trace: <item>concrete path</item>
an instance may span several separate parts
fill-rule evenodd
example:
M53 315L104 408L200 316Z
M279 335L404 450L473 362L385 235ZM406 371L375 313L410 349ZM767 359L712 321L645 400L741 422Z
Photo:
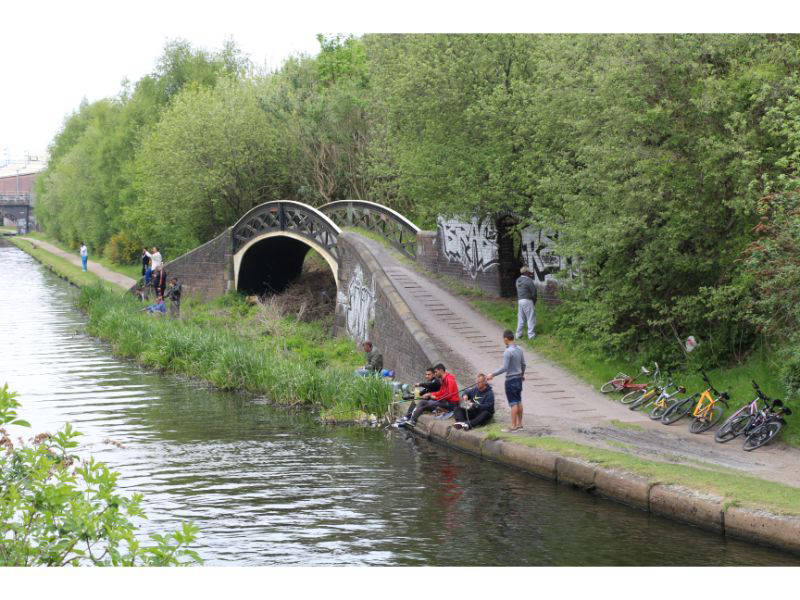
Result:
M131 288L136 282L136 280L111 270L91 260L88 261L88 271L93 273L102 279L115 284L125 289ZM51 253L65 259L76 266L81 267L81 259L79 254L67 252L50 243L32 238L26 237L21 237L26 241Z
M712 431L694 435L688 431L688 419L667 427L637 411L631 411L619 402L617 395L605 395L523 345L528 370L523 388L524 430L513 435L552 436L583 444L630 454L646 459L697 466L698 462L741 471L762 478L800 487L800 450L775 442L753 452L743 452L741 438L725 444L716 443ZM502 366L502 328L476 311L465 301L453 295L417 270L417 267L376 241L360 236L360 240L373 252L397 290L427 330L449 371L454 372L461 388L472 384L478 372L490 373ZM505 399L503 375L493 381L496 398L496 422L510 424L510 411ZM615 426L612 421L622 422L624 426Z

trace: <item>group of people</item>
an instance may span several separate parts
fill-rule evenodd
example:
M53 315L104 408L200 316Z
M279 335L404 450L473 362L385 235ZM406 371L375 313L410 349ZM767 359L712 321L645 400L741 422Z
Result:
M513 332L506 330L503 335L503 340L506 347L503 357L503 366L487 375L482 372L477 374L474 384L464 389L459 389L455 376L447 371L442 362L427 369L423 381L414 385L420 392L418 401L412 402L406 414L394 423L394 427L414 427L422 414L426 412L436 412L439 419L455 418L455 428L463 430L473 429L485 424L493 418L495 410L495 399L493 387L489 383L495 377L505 373L505 389L506 399L511 410L511 426L502 432L512 432L522 429L523 406L521 396L526 367L523 350L515 343L515 337Z
M178 281L178 277L172 277L169 281L170 287L166 288L168 279L166 270L163 264L162 256L158 248L154 246L151 252L143 248L141 259L142 265L142 275L144 279L144 287L140 292L140 298L144 299L148 294L148 290L152 288L156 299L154 303L147 306L142 310L154 314L166 314L167 310L165 299L170 299L169 312L171 316L179 317L182 286Z

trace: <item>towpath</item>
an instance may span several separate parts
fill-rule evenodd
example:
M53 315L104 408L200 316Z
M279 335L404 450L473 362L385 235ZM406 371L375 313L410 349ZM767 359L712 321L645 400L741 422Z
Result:
M523 392L524 428L514 436L552 436L582 444L634 455L649 460L696 466L700 463L741 471L757 477L800 487L800 450L775 442L751 453L742 451L740 439L726 444L715 443L713 433L691 434L686 419L671 426L665 426L642 413L631 411L614 397L605 395L524 345L527 369ZM448 369L455 374L461 387L472 384L478 372L490 373L502 365L502 327L480 314L465 301L455 296L418 270L416 266L374 240L358 237L375 255L399 293L428 332ZM495 420L503 424L510 424L510 411L505 399L503 375L492 382L497 400Z
M129 289L137 282L131 278L109 269L90 259L88 262L88 270L96 275L100 278L115 284L125 289ZM81 267L81 260L78 254L67 252L50 243L36 239L27 237L21 237L30 243L66 260L76 266Z

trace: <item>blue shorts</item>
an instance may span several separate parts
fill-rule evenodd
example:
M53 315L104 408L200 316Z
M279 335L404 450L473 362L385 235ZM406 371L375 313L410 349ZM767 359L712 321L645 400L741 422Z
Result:
M505 379L505 390L506 396L509 406L514 406L521 403L522 379L521 377L515 377L514 379Z

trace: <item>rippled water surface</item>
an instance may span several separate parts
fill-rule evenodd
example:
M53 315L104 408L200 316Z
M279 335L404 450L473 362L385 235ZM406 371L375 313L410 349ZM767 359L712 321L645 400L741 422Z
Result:
M82 334L84 318L72 305L73 289L16 248L0 247L0 380L19 392L23 416L32 422L34 431L53 431L69 421L82 433L80 453L94 455L120 472L123 489L143 493L149 520L143 523L144 532L175 528L180 520L191 519L201 528L199 551L208 564L251 565L545 565L800 564L796 558L769 549L730 540L681 525L391 431L322 427L305 414L292 414L246 396L221 394L193 382L151 373L112 356L107 345Z

